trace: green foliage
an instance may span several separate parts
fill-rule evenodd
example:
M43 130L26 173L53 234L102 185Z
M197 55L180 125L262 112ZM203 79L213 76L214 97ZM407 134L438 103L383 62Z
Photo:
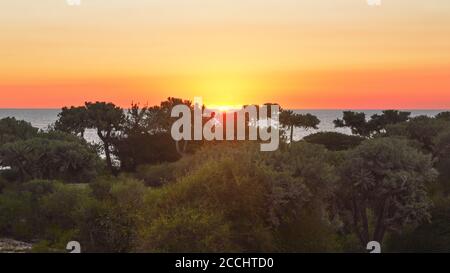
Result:
M319 124L320 124L320 120L315 116L310 114L297 114L295 113L291 110L282 110L280 114L279 119L281 125L288 128L290 131L290 135L289 139L291 144L293 141L293 132L295 127L300 127L306 129L317 129Z
M401 136L416 141L422 145L423 149L428 152L432 152L434 144L434 138L446 130L450 128L450 124L448 121L425 116L420 116L411 119L407 122L400 123L393 125L388 126L386 132L386 136Z
M135 171L137 166L145 164L156 164L166 162L172 162L177 161L182 156L177 152L175 143L169 133L158 133L154 134L133 134L126 137L114 141L115 152L121 163L121 171Z
M309 194L314 200L320 200L325 199L331 195L334 189L335 183L337 179L334 166L328 163L331 155L323 146L311 144L302 141L292 145L289 149L283 150L279 150L273 153L267 153L262 156L263 162L262 168L264 172L270 172L274 174L283 174L284 178L280 179L280 185L285 184L288 178L295 179L295 187L304 186L309 193L301 195L305 198ZM291 194L297 190L288 189L287 193Z
M137 244L138 237L138 232L143 224L144 217L142 208L144 203L144 198L145 188L142 182L136 180L124 178L118 178L114 180L104 181L93 190L98 197L90 202L80 225L80 241L87 252L131 252Z
M0 176L0 195L3 191L5 187L6 189L8 182L4 177Z
M439 172L438 183L438 190L442 195L446 196L450 195L450 167L449 169L450 163L450 129L447 131L445 131L437 136L434 140L434 148L433 152L436 157L436 168Z
M448 121L450 122L450 111L445 111L447 112L442 112L436 115L436 119Z
M430 219L429 211L431 204L425 186L436 179L436 172L432 167L431 156L423 154L408 145L406 140L391 138L380 138L367 141L348 153L348 158L341 166L341 177L336 196L336 213L340 216L346 227L357 235L363 247L371 240L382 242L386 232L393 231L399 231L407 225L413 225Z
M201 168L182 178L174 184L170 184L160 190L154 190L148 198L152 219L168 218L180 224L184 221L177 220L174 214L178 207L189 208L189 212L205 211L210 214L216 213L224 218L221 223L211 223L220 226L229 226L232 234L222 234L224 240L231 236L233 240L226 244L240 246L240 250L254 251L268 249L270 244L270 239L269 227L265 221L268 217L264 194L265 181L259 178L255 170L246 168L245 164L237 164L230 159L225 158L218 162L205 163ZM154 230L145 241L144 250L152 250L154 245L162 245L163 242L154 241ZM213 251L219 248L213 240L206 248L191 250L195 252ZM174 232L182 227L172 226L173 230L172 234L179 240L183 239L185 235ZM208 237L215 237L215 234L198 233L195 237L201 237L203 241ZM202 227L214 233L213 229ZM171 251L183 251L179 249L171 249ZM236 249L223 249L223 251L230 251ZM251 174L244 174L249 170ZM160 227L167 227L165 224ZM189 241L194 245L194 241Z
M122 109L110 103L88 103L83 107L63 108L54 130L40 133L29 124L9 118L0 120L0 165L11 166L10 170L0 170L0 236L34 242L33 252L64 252L67 241L80 241L84 252L123 252L144 251L167 252L315 252L362 251L369 240L383 241L383 251L448 251L449 242L450 144L450 125L447 112L431 117L408 118L410 113L388 110L367 120L363 113L345 112L344 119L335 121L336 127L350 127L355 136L326 132L309 135L304 141L292 142L293 127L315 128L319 122L313 115L297 115L290 111L281 111L280 122L291 131L291 144L283 143L276 152L261 153L257 142L202 143L188 142L175 145L168 134L173 118L169 115L172 107L181 103L192 107L191 102L172 97L157 106L141 108L134 104L125 116ZM121 162L121 171L132 172L114 177L97 178L102 166L93 148L82 139L85 128L95 128L103 142L109 165L114 153ZM439 170L438 183L430 184L438 176L433 166ZM86 182L91 184L63 184L67 182Z
M386 246L386 250L390 252L413 252L430 253L441 252L446 253L450 252L450 199L437 201L431 211L431 217L432 221L421 224L417 228L411 227L401 234L394 234L387 239Z
M183 149L180 149L180 145L174 141L170 135L170 128L175 119L171 115L171 111L174 106L181 104L187 105L192 108L191 102L176 98L169 98L158 106L140 108L138 104L133 104L126 116L122 128L122 134L114 140L115 153L121 162L121 169L124 171L135 171L137 166L147 164L155 164L165 162L172 162L178 160L186 151L188 142L184 142Z
M123 121L125 117L123 110L112 103L100 102L91 103L93 102L86 102L85 105L87 120L87 128L97 129L97 134L103 143L103 148L106 158L107 165L114 174L116 171L113 165L111 154L111 146L114 138L117 132L120 131Z
M365 137L371 136L370 135L371 131L368 127L368 126L365 113L358 113L351 111L345 111L343 114L343 119L338 119L334 121L335 127L340 128L345 127L349 127L351 130L353 134L359 135Z
M144 234L145 242L142 248L145 250L150 250L158 252L215 252L236 251L240 249L238 246L234 245L230 225L220 214L212 210L200 210L193 208L186 208L180 207L169 213L160 215L154 219Z
M11 167L12 171L18 172L20 182L32 179L60 179L72 182L87 182L96 176L99 166L99 158L90 146L83 140L62 133L54 132L41 134L39 136L31 139L4 144L0 149L0 165Z
M89 197L89 193L85 189L71 185L65 185L55 181L35 180L23 184L18 187L12 188L8 188L4 193L0 194L0 236L12 237L23 240L30 241L37 239L44 240L49 248L63 250L68 241L72 240L77 238L78 228L79 221L82 221L84 213L84 207Z
M309 207L302 211L294 218L281 224L276 233L277 243L279 247L278 251L287 253L298 252L308 253L325 252L338 252L343 250L336 232L332 225L324 215L320 213L317 213L317 208Z
M372 115L371 120L368 122L370 129L378 133L379 133L385 130L388 125L400 123L408 121L410 118L411 113L409 112L405 112L394 110L384 110L381 115L378 114Z
M135 174L136 177L144 181L145 185L154 187L161 186L175 180L176 178L174 171L175 171L176 164L172 163L161 163L163 164L151 165L143 165L138 168Z
M364 112L343 111L343 119L338 119L334 121L335 127L339 128L344 127L349 127L353 134L359 135L363 137L370 137L377 133L380 133L386 130L389 125L395 124L407 121L411 113L409 112L402 112L395 110L384 110L381 115L378 114L372 115L370 120L367 120Z
M30 239L35 231L29 230L34 228L30 226L29 220L33 213L33 204L31 198L31 194L26 192L4 191L0 196L0 235L3 237L13 236L19 239Z
M72 106L71 108L64 107L58 115L58 119L55 123L54 129L60 131L68 133L75 135L79 135L82 139L88 123L88 116L85 106L77 107Z
M33 127L30 123L23 121L16 120L14 117L8 117L0 120L0 148L3 144L20 140L26 140L33 137L37 135L38 129Z
M236 145L219 145L200 150L198 154L184 158L172 166L179 179L160 188L151 189L146 197L150 222L142 232L145 239L140 249L146 251L180 252L191 251L197 252L250 251L279 251L283 248L278 231L295 222L299 232L310 230L322 235L326 238L330 238L331 225L327 221L317 220L314 224L302 220L305 215L314 215L326 220L324 200L330 196L335 178L333 167L326 163L327 154L323 148L305 143L297 143L285 152L281 152L269 155L259 153L257 145L248 144ZM292 237L297 237L296 251L307 250L316 239L296 232L292 224ZM184 161L191 162L189 166L183 165ZM297 161L295 155L303 155ZM306 204L311 204L311 208L306 208ZM330 248L335 248L332 241Z
M318 132L320 133L313 134L305 137L304 140L309 143L323 145L329 150L334 151L339 151L348 150L360 145L364 138L360 137L361 136L348 135L335 132Z

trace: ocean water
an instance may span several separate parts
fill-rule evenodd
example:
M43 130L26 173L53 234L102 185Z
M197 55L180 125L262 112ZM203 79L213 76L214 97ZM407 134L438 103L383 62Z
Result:
M310 113L316 116L320 119L321 123L319 125L317 130L308 130L308 131L298 128L294 129L294 140L299 140L308 135L313 133L327 131L331 131L338 132L346 134L351 134L351 130L348 128L335 128L333 121L337 119L343 117L343 111L347 110L294 110L294 112L302 114ZM421 116L423 115L433 117L444 110L401 110L411 112L411 117ZM368 118L375 114L381 114L383 110L351 110L357 112L364 112Z
M35 127L44 130L46 129L57 120L57 116L60 110L56 109L0 109L0 118L11 117L29 122ZM333 131L350 134L350 129L346 128L335 128L333 122L336 118L342 118L344 110L296 110L293 112L304 114L309 113L318 117L321 121L317 130L304 130L297 127L294 131L294 140L299 140L310 134L323 131ZM411 112L412 117L422 115L433 116L443 111L441 110L404 110ZM85 136L89 142L98 142L99 140L94 130L87 130ZM381 110L356 110L356 111L365 113L369 117L374 114L381 113Z
M24 120L31 123L35 127L41 130L46 130L50 126L56 122L57 116L60 111L59 109L0 109L0 119L7 117L14 117L19 120ZM86 130L85 137L87 141L92 142L98 143L101 141L96 134L95 130Z

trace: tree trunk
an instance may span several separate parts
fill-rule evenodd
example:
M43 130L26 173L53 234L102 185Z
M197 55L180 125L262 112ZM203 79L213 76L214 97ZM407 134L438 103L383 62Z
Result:
M107 165L108 167L111 171L113 173L115 172L114 168L113 168L111 156L109 148L109 144L106 142L105 141L104 146L105 153Z
M292 125L291 124L290 135L290 145L292 145L293 139L294 126Z
M116 173L116 171L113 166L112 163L111 155L109 147L110 147L109 140L108 142L109 137L109 133L107 133L107 136L103 136L100 130L97 130L97 133L100 139L102 140L104 148L106 160L107 165L111 172L111 173L115 175Z
M186 155L185 154L185 152L187 148L188 141L184 140L183 147L181 150L179 143L181 141L177 141L175 142L176 146L176 149L178 153L182 156Z
M362 222L362 232L363 238L365 241L363 247L366 247L367 244L370 240L369 229L369 225L367 215L367 209L365 203L360 211Z
M384 223L386 208L387 207L389 202L389 198L385 198L387 199L383 200L381 205L379 209L379 213L377 219L376 227L374 233L374 240L380 243L382 243L383 238L386 230L386 227Z

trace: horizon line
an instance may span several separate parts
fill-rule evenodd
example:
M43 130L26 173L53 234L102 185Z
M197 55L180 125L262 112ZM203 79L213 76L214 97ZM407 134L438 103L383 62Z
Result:
M344 110L353 111L379 111L388 110L411 111L450 111L450 107L448 108L396 108L389 107L385 108L285 108L286 110L305 111L307 110L312 111L346 111ZM29 107L0 107L0 110L61 110L63 107L55 108L45 107L41 108ZM125 107L121 107L122 109L127 110L132 108ZM206 108L211 110L215 110L217 109L211 108ZM65 107L71 107L69 106L62 106Z

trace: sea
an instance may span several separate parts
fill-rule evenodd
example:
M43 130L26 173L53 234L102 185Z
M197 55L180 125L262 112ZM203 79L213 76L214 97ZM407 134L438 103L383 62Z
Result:
M31 123L33 126L42 130L46 130L50 126L57 120L57 116L60 111L59 109L0 109L0 119L7 117L14 117L19 120L24 120ZM335 128L333 122L336 118L342 118L344 110L294 110L295 113L304 114L309 113L318 117L321 122L319 125L317 130L306 130L298 128L294 129L294 140L299 140L306 136L317 132L330 131L338 132L347 134L351 134L350 129L346 128ZM401 110L411 112L411 117L422 115L433 116L445 110ZM99 140L94 130L87 130L85 134L86 141L97 143L100 141ZM359 112L364 112L368 118L374 114L378 114L382 112L381 110L353 110Z

